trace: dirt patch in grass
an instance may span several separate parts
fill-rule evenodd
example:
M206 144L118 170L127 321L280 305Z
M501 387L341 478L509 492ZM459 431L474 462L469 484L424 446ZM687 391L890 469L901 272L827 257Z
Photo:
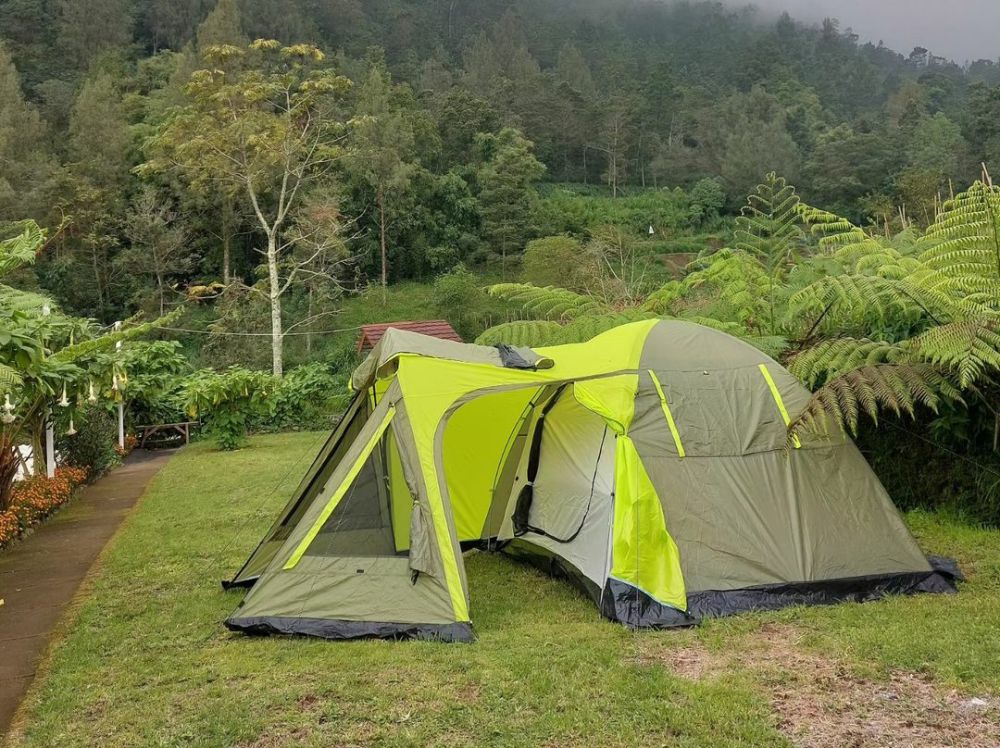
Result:
M975 746L985 748L1000 747L1000 700L993 696L977 698L935 685L923 674L892 670L883 681L863 677L841 661L806 649L801 645L802 633L792 626L769 624L747 638L741 647L729 647L723 652L712 651L699 642L671 650L642 653L642 662L657 661L681 677L703 682L728 676L747 677L768 696L782 732L801 748L943 748Z

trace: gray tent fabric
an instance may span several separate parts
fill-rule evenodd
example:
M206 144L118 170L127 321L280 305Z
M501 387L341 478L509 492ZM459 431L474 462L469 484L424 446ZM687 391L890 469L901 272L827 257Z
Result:
M806 439L800 449L789 448L784 420L759 366L766 366L788 411L797 412L809 402L809 392L784 368L752 346L722 333L679 321L657 325L649 335L640 368L654 372L668 399L686 455L680 459L666 423L651 376L640 376L632 434L646 470L658 488L671 533L679 548L688 591L729 590L761 585L819 581L895 573L928 573L932 568L907 529L893 503L856 447L844 437Z
M377 636L471 641L471 626L456 621L435 548L435 536L426 505L420 507L408 518L409 533L418 546L417 552L394 553L391 547L391 522L383 493L388 481L382 446L396 419L405 424L405 412L401 417L394 411L401 397L398 385L393 382L317 496L226 625L233 630L254 633L310 634L331 638ZM294 554L322 518L335 491L349 490L293 567ZM365 465L351 482L347 476L361 460ZM357 508L338 518L348 501L354 501ZM384 436L366 454L381 429ZM418 485L411 474L405 482L414 487ZM400 431L394 431L395 438L400 441ZM403 459L403 472L410 472ZM385 544L389 532L390 548Z
M456 361L504 367L506 353L495 347L466 344L445 340L395 328L389 328L363 362L355 370L351 379L352 389L363 390L377 376L385 377L391 370L399 356L406 354L426 356ZM540 369L551 368L551 359L541 356L528 347L508 347L507 351L516 355L520 362L515 368L530 367Z
M598 588L607 580L610 564L614 479L614 435L601 418L579 404L567 388L546 416L546 424L541 436L539 469L535 481L529 524L545 533L529 531L520 537L528 543L562 557ZM529 455L523 452L505 515L508 519L513 515L516 501L525 480ZM514 525L508 520L499 534L499 541L509 541L515 537Z

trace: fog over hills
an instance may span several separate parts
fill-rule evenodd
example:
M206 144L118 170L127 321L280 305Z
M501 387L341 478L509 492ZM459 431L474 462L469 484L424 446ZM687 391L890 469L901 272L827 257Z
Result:
M948 4L935 0L754 0L753 5L776 12L787 11L797 20L818 22L827 17L839 18L842 30L852 28L863 40L874 42L882 41L889 47L906 54L916 46L926 47L935 54L963 62L982 58L997 59L1000 55L1000 0L957 0ZM744 0L723 0L732 5L741 6L752 4Z

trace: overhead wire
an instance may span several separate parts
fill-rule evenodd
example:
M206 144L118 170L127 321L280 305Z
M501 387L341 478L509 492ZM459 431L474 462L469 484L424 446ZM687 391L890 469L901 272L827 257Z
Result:
M200 334L218 336L259 337L272 337L273 333L269 332L243 332L200 330L188 328L166 327L161 327L157 330L189 334ZM281 333L281 337L285 337L303 335L329 335L350 332L356 332L362 330L362 325L352 327L328 330L312 331L289 332Z

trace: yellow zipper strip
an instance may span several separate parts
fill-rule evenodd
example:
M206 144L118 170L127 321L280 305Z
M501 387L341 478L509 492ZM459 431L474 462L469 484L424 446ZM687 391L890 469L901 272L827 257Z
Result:
M662 410L674 441L679 458L684 458L686 454L682 443L681 438L667 400L661 385L656 375L652 370L648 370L648 373L658 394Z
M764 378L767 383L773 398L778 407L786 426L790 425L791 420L778 389L766 365L760 363L759 368ZM798 436L793 436L793 444L796 449L801 448L801 443Z

